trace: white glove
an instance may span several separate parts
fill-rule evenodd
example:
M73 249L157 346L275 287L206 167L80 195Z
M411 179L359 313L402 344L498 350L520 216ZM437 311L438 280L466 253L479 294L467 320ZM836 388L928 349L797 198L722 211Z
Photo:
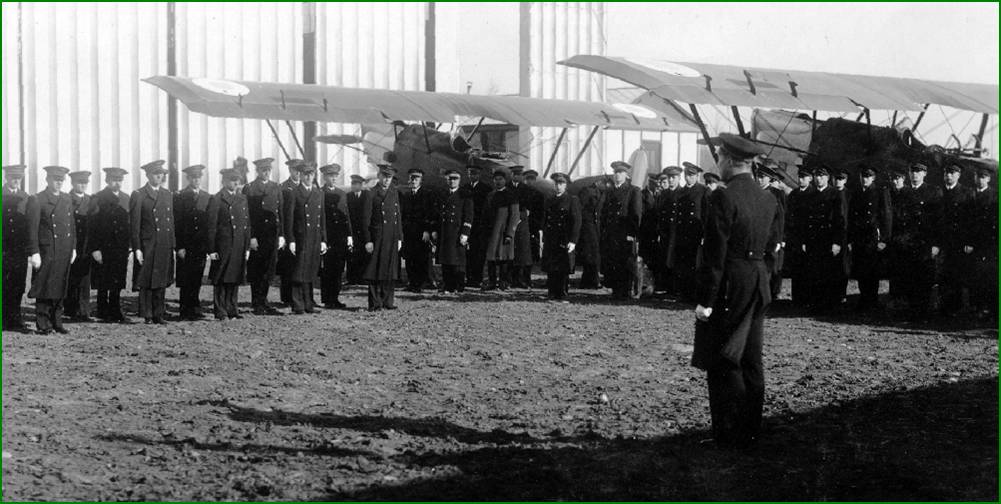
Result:
M426 231L422 233L422 240L423 242L427 242L430 241L431 237L431 235L427 232Z
M353 249L353 238L352 236L348 236L347 239L347 245L349 249Z
M178 249L177 253L177 257L180 259L185 259L186 255L186 249Z
M832 244L831 251L833 256L837 256L841 251L841 246L836 244Z
M103 264L103 256L101 251L99 250L95 250L91 255L94 261L99 264Z
M41 257L39 253L35 253L29 257L29 263L34 270L40 269L41 264Z
M397 246L398 251L400 251L402 248L402 241L398 239Z
M633 242L635 241L635 237L633 236L627 236L626 239L629 242Z
M374 250L374 246L373 242L367 242L364 247L365 247L366 252L371 254Z
M210 260L218 260L219 258L219 254L217 253L211 253L207 255Z
M245 261L248 260L249 260L250 252L250 250L246 250L245 253Z
M801 248L803 252L806 252L807 249L805 244L804 244L800 246L802 247Z
M884 251L887 246L888 245L884 242L878 242L877 245L877 250L880 251Z
M325 242L321 242L320 245L320 251L321 255L323 255L328 252L328 247L326 243Z
M144 263L144 259L143 254L141 250L135 250L133 253L134 257L136 261L140 266Z
M257 239L258 238L251 238L250 243L250 250L257 251L259 247L259 243Z
M71 260L71 264L76 262L77 257L77 252L74 248L72 251Z
M281 249L285 247L286 245L286 241L284 237L283 236L279 236L278 241L278 248Z
M699 305L695 308L695 312L697 320L704 322L708 321L713 311L713 308L709 308Z
M288 248L291 254L294 255L296 254L296 243L294 242L289 242L288 244Z
M780 253L779 252L782 248L783 244L781 243L777 243L775 246L774 253L776 254Z
M575 243L571 242L570 241L567 245L567 253L573 253L575 249Z
M940 248L936 246L932 246L931 249L931 255L932 257L936 257L940 252Z
M466 235L460 235L459 242L461 246L466 247L468 244L468 236Z
M971 254L974 250L975 249L971 246L964 246L964 248L963 249L966 254Z

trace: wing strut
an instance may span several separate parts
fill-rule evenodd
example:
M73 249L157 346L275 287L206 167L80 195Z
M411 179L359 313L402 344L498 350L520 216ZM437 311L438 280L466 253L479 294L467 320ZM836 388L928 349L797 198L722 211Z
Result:
M306 157L306 155L303 148L293 127L290 121L286 120L285 122L301 155L302 155L304 160Z
M567 127L564 127L561 132L557 140L553 150L549 159L545 170L542 176L545 178L547 177L552 167L555 160L560 147L567 133L568 129Z
M588 148L593 138L596 134L600 126L597 125L593 127L582 148L576 157L568 171L567 175L569 176L572 175L576 167L581 159Z
M975 148L977 156L981 156L982 152L981 150L983 138L985 134L987 125L989 120L989 114L985 113L982 116L981 122L978 133L975 139Z
M423 134L427 150L427 154L429 155L433 152L432 151L429 139L428 131L428 127L426 123L425 122L422 126Z
M471 140L485 120L485 117L480 117L479 121L470 133L465 139L467 144L469 144Z
M288 152L285 148L280 138L276 129L273 125L270 119L266 119L266 122L270 129L274 137L286 158L287 161L292 159Z
M912 132L916 132L918 127L922 120L930 104L926 103L923 107L922 111L920 112L911 129Z
M690 109L695 120L714 160L714 161L718 163L718 155L714 146L711 142L706 126L701 117L695 104L690 104Z
M749 138L748 134L745 131L743 123L737 106L731 106L731 110L737 126L739 135L746 138Z

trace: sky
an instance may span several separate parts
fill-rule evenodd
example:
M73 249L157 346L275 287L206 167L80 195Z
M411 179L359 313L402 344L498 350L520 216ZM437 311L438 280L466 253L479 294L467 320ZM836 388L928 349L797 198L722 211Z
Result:
M915 78L938 80L998 84L999 31L998 33L998 3L881 3L871 4L849 3L822 4L778 3L748 4L720 3L607 3L607 55L682 61Z

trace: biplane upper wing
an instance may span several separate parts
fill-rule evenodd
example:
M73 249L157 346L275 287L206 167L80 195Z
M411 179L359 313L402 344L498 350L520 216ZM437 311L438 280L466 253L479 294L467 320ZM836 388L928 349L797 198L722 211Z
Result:
M160 88L183 103L192 111L218 117L372 124L398 120L454 123L457 117L484 117L521 126L565 127L581 125L600 126L615 129L698 132L697 126L687 115L671 110L656 110L637 104L618 104L505 96L491 96L430 92L351 88L331 86L258 82L162 76L155 76L143 80Z
M861 109L914 111L920 110L927 104L936 104L979 113L998 114L998 86L914 79L786 70L694 63L686 63L588 55L576 55L558 64L603 74L652 91L662 98L686 103L841 112L857 112Z

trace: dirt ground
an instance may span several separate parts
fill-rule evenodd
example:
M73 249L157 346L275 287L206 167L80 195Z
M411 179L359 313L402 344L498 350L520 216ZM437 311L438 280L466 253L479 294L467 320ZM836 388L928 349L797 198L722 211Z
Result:
M398 312L367 313L363 289L351 287L343 297L350 309L305 316L253 317L232 321L174 322L167 326L70 324L70 336L3 333L3 498L7 500L989 500L998 499L998 336L996 327L960 320L913 325L885 315L862 317L847 313L817 319L805 316L781 302L773 306L766 328L766 425L760 446L744 453L720 450L707 443L709 415L704 376L689 365L693 327L691 307L659 300L610 301L606 292L572 291L569 304L545 302L542 289L500 294L471 292L460 298L400 293ZM169 290L170 310L176 314L176 291Z

